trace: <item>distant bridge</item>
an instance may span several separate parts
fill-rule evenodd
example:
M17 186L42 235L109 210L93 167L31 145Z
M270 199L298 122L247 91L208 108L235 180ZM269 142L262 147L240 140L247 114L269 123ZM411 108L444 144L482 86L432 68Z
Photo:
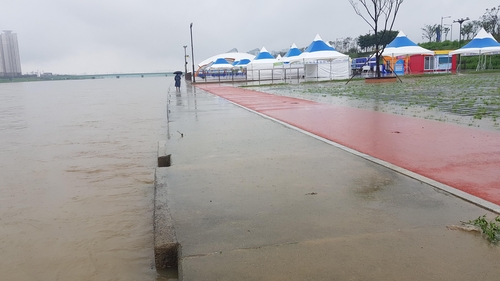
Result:
M95 74L75 75L71 75L75 78L86 79L92 79L113 78L120 78L141 77L149 77L170 76L174 76L173 72L147 72L143 73L123 73L101 74Z

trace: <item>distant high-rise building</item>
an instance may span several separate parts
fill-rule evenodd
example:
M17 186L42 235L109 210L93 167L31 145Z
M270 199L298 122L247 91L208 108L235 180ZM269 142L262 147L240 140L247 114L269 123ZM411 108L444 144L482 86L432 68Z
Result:
M2 34L0 34L0 77L13 77L22 75L18 43L17 38L17 34L9 30L4 30Z

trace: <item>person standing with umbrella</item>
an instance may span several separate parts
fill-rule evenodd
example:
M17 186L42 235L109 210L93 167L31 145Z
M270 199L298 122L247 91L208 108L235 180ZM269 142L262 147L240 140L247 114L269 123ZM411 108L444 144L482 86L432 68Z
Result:
M176 91L179 91L180 93L181 80L181 76L182 72L180 71L176 71L175 73L174 71L175 77L174 76Z

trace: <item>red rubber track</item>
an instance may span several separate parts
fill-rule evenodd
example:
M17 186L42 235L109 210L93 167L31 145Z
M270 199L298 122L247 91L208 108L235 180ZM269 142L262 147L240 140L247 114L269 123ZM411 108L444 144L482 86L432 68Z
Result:
M324 138L406 169L488 201L500 206L500 133L441 122L343 106L325 104L294 98L275 95L246 89L212 84L195 86L201 89L245 107L302 129Z

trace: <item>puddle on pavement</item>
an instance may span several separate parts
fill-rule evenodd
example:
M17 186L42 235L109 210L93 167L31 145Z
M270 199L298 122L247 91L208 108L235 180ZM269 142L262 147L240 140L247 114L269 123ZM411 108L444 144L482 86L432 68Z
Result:
M384 191L386 188L394 183L394 178L388 173L383 172L379 172L375 170L365 171L365 173L359 173L359 175L353 179L351 190L357 195L363 198L368 199L377 199L377 193Z

